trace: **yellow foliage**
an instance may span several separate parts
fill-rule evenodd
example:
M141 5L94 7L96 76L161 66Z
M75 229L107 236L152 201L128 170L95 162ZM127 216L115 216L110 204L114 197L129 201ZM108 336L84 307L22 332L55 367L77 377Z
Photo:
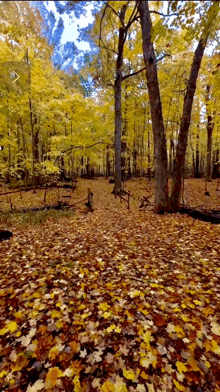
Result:
M176 387L179 391L185 391L185 387L184 386L179 384L179 382L174 379L173 381Z
M113 385L110 381L106 381L101 387L101 391L104 392L116 392L115 389L114 383Z
M125 370L127 369L123 369L123 375L126 379L131 380L133 381L135 378L136 377L134 371L131 369Z

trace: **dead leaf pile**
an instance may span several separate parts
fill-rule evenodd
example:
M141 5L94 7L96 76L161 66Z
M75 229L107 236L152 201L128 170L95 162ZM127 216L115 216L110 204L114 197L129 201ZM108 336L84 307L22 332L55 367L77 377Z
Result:
M127 183L133 195L130 213L126 208L126 204L122 203L111 194L112 186L105 180L93 181L81 180L77 194L84 196L87 187L91 187L94 194L94 212L85 213L79 210L73 217L55 222L50 220L41 225L22 227L18 225L13 227L13 238L0 244L0 390L5 391L25 391L29 392L44 391L159 392L171 391L220 392L220 226L194 220L190 217L178 214L158 216L151 211L139 211L137 198L139 181Z

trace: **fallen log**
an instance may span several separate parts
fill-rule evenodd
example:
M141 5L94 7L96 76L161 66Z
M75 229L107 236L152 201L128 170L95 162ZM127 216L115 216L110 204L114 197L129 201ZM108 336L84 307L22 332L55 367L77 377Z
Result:
M65 207L69 207L69 204L68 204L64 202L62 202L52 205L48 205L40 207L28 208L24 208L17 210L12 211L15 213L17 213L34 212L48 210L60 210L64 208Z
M198 220L215 224L220 224L220 211L218 210L212 210L211 212L207 211L203 211L188 207L181 207L179 212L183 214L187 214L193 218Z

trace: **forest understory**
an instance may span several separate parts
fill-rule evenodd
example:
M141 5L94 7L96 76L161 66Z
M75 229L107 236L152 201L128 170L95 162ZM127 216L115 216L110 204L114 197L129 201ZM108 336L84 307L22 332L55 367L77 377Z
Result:
M127 211L127 204L112 194L113 185L104 179L82 180L68 201L72 203L86 197L88 186L93 191L94 211L88 211L84 203L76 205L74 214L55 220L52 216L40 224L22 224L18 221L1 223L1 228L13 231L13 238L0 243L0 391L47 391L156 392L173 391L220 392L220 226L195 220L186 215L176 214L155 215L151 206L139 210L140 198L145 195L146 178L127 181L127 189L131 191L131 210ZM187 179L185 183L185 201L191 206L202 206L207 209L220 209L220 192L216 191L217 180L207 184L210 196L205 195L205 184L203 180ZM19 193L10 196L14 208L43 206L44 190L38 190L34 196L32 191L23 194L22 200ZM57 189L48 190L47 203L54 203L57 199ZM10 206L6 201L6 196L1 196L1 209L6 211ZM63 194L67 196L67 191L62 189Z

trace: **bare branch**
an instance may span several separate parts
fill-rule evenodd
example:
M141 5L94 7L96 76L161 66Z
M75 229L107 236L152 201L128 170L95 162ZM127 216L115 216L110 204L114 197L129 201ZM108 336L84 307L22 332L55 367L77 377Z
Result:
M112 6L110 6L107 2L107 7L111 9L115 15L119 18L123 27L124 29L125 27L124 22L123 21L120 16L121 15L117 13Z
M122 80L126 80L128 78L136 75L140 73L146 69L146 67L143 67L143 68L137 71L124 76L123 78L122 76ZM160 58L156 60L156 64L157 63L163 59L164 58L168 56L172 56L169 54L164 54L164 55L160 57Z
M137 4L135 4L135 6L132 12L126 27L127 31L128 30L134 21L137 20L138 11L137 8Z
M104 144L111 145L107 142L97 142L92 145L84 146L82 145L78 146L74 146L70 147L67 149L63 151L62 151L60 155L56 157L55 162L58 160L61 155L76 149L82 149L91 148L95 146L96 145L100 144Z
M138 74L146 69L146 67L143 67L143 68L133 73L131 73L127 75L126 74L123 78L122 76L122 81L125 80L130 77L134 76Z
M108 50L117 55L119 54L114 50L110 48L106 47L108 46L103 45L99 45L99 47L104 49L107 50Z
M178 13L168 14L164 14L160 12L153 10L151 10L150 13L152 13L160 15L164 17L178 16Z

